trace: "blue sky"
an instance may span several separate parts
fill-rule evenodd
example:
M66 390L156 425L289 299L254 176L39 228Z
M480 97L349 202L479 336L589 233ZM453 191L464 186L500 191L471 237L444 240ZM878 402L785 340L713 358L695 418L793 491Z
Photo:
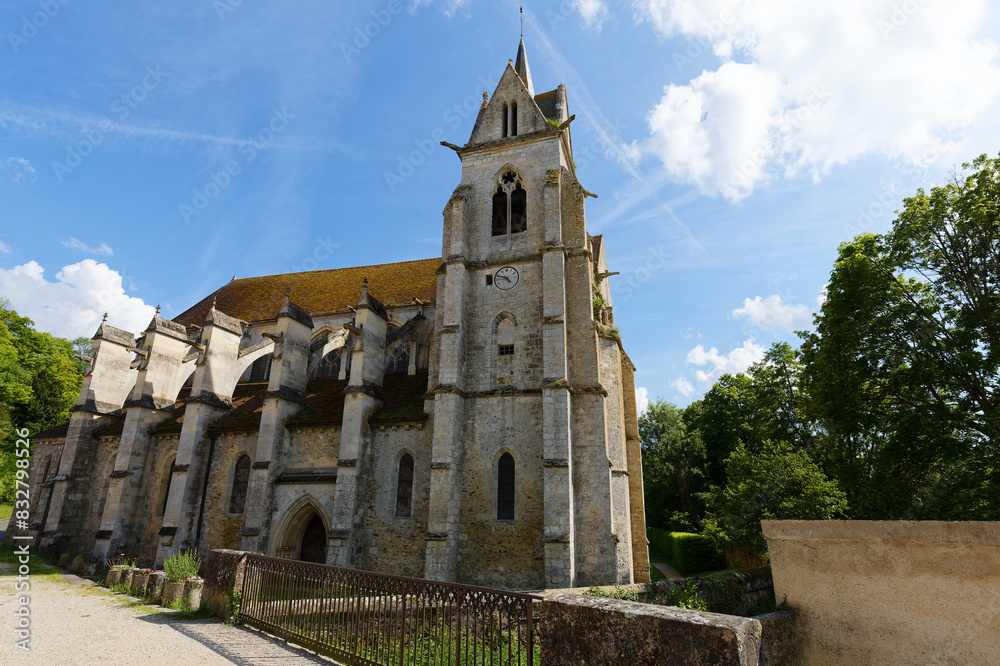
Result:
M440 254L441 210L460 178L459 161L434 138L466 143L484 90L491 92L519 40L518 2L499 1L256 2L224 0L173 3L0 0L0 292L42 328L64 337L91 336L105 310L114 324L139 331L157 303L171 317L234 277L424 258ZM840 243L863 231L885 231L904 196L946 180L952 168L982 153L1000 152L1000 72L998 7L982 0L951 4L915 0L757 3L750 0L568 0L527 4L523 32L536 91L567 85L579 178L600 198L587 200L590 232L604 234L611 270L616 320L635 365L640 395L684 404L698 398L722 372L741 371L775 341L796 339L792 331L809 327Z

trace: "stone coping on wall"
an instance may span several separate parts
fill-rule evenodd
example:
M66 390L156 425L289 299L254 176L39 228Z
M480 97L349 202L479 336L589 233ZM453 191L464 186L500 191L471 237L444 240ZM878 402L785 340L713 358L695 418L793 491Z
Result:
M831 520L809 521L787 521L761 520L764 538L770 541L803 541L901 543L957 545L1000 546L1000 522L895 521L847 521Z

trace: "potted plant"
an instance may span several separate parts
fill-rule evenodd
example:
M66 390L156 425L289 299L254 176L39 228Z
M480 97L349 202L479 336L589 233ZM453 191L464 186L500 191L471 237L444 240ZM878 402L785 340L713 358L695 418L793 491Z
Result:
M139 571L133 576L130 589L131 596L140 597L140 598L146 596L147 586L152 570L144 569Z
M77 553L76 555L70 564L69 569L70 573L78 573L82 571L86 563L85 557L83 553Z
M154 603L159 603L162 597L165 580L165 574L162 570L150 572L147 584L145 595L148 600Z
M203 582L197 576L202 562L196 555L195 550L185 550L167 558L164 563L164 570L166 581L164 585L161 604L173 608L181 608L188 607L195 610L200 606L201 592Z
M65 568L69 566L69 565L73 559L73 553L67 552L60 555L58 562L58 566L61 568Z
M123 552L118 558L106 561L109 570L107 575L105 584L108 588L112 589L124 583L130 585L131 583L131 576L126 577L126 572L133 568L137 560L135 559L129 560L125 558L125 554Z

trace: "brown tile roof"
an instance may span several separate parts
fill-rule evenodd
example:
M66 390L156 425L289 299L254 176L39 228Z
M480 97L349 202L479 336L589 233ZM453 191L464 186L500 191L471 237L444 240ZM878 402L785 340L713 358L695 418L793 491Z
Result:
M419 370L414 376L403 374L386 374L383 381L384 399L384 406L370 417L370 422L379 422L413 420L425 420L428 416L424 411L424 401L423 396L428 388L428 372Z
M342 423L345 398L343 391L348 383L347 379L341 380L335 378L314 378L308 382L306 392L306 406L287 422L287 426L328 425L338 425Z
M557 90L553 90L541 94L535 95L534 99L539 108L547 119L553 119L557 118L557 111L556 107L557 99Z
M69 422L68 422L46 429L32 436L32 439L48 439L55 438L60 439L65 438L68 432Z
M226 430L258 430L260 425L264 395L267 389L267 382L255 382L237 384L232 400L233 408L231 412L210 426L211 431Z
M290 289L290 300L313 316L344 311L355 305L361 292L363 279L367 277L369 282L369 292L382 303L389 306L410 303L413 299L432 300L436 298L437 280L436 272L442 263L439 258L385 264L235 279L176 317L173 321L186 325L201 325L215 298L217 309L226 314L250 322L274 319L283 304L286 289Z

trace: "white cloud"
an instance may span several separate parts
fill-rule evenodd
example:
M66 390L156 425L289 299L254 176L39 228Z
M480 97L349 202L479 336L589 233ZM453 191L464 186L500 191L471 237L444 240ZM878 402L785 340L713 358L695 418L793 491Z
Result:
M831 4L802 0L768 4L740 0L633 0L640 21L649 21L663 37L681 37L673 62L682 73L706 47L724 62L714 71L704 71L685 85L668 85L647 118L651 136L643 149L661 159L672 178L692 183L705 193L739 201L769 179L809 173L818 178L832 167L866 156L884 157L922 166L944 156L943 167L995 144L1000 134L993 120L1000 109L1000 64L996 42L982 35L995 9L987 0L946 3L888 0L843 0Z
M9 254L12 252L11 248L7 244L2 241L0 241L0 254Z
M695 388L692 383L683 376L679 376L670 384L679 393L686 398L691 396L694 392Z
M67 240L62 241L62 245L68 248L81 250L88 253L95 254L113 255L113 251L111 247L102 242L99 247L93 247L73 237L71 237Z
M4 162L0 162L0 169L3 169L10 176L10 183L17 185L26 180L33 181L37 180L36 171L27 159L16 157L10 157Z
M649 405L648 390L644 387L636 387L635 392L637 411L640 416L646 411Z
M606 4L601 0L573 0L574 7L579 11L587 26L596 25L598 28L609 15Z
M762 361L765 351L763 346L756 344L754 338L750 336L743 344L726 355L721 354L717 348L713 347L706 351L701 343L689 352L686 358L687 363L694 365L709 368L705 370L696 370L696 377L701 384L706 385L713 383L722 375L727 373L732 374L744 372L751 364Z
M779 294L773 294L764 299L758 296L753 299L745 299L742 307L732 311L733 316L746 318L751 325L762 330L771 331L780 329L793 330L809 326L812 321L812 311L806 305L786 303Z
M34 261L9 269L0 269L0 295L6 296L21 315L31 318L39 329L67 339L93 335L106 311L109 315L109 324L137 333L144 329L154 315L154 309L139 298L127 296L123 288L121 274L104 264L90 258L65 267L57 273L55 282L46 281L43 267Z

